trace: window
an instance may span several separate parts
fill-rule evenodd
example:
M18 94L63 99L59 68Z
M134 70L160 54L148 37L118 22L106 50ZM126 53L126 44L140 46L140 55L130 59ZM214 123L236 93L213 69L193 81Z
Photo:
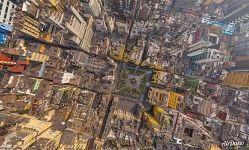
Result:
M194 59L194 57L190 57L190 61L193 61Z
M191 61L195 61L195 56L190 58L193 60Z
M209 52L205 52L204 55L204 59L207 59L208 53Z
M7 15L8 14L4 14L4 19L6 19Z
M208 53L208 58L212 57L211 56L211 52Z
M193 135L194 130L189 128L185 128L184 131L184 132L187 136L192 137Z
M206 136L203 134L201 138L202 140L206 140Z
M200 60L206 59L203 57L205 57L205 53L201 54L201 56Z
M201 58L201 54L199 54L197 58L197 60L200 60Z
M7 2L7 6L9 6L10 2L8 0Z
M8 13L8 7L6 7L5 12L6 13Z

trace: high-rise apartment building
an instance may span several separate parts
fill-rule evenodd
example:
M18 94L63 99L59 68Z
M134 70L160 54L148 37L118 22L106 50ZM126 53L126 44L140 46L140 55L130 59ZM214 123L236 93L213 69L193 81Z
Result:
M85 50L89 52L90 50L92 39L94 32L93 27L93 23L94 21L92 16L90 15L86 15L87 24L83 39L82 39L81 43L81 47Z
M20 32L36 38L39 38L41 34L40 27L40 23L36 17L37 16L38 8L35 3L29 2L27 1L21 5L19 5L15 13L15 19L13 22L15 30L19 31Z
M223 4L227 6L225 10L224 8L225 15L224 18L226 22L233 22L237 24L240 30L239 31L236 38L237 39L235 44L230 44L233 45L231 49L232 50L234 55L239 56L245 55L249 55L248 49L249 47L249 40L248 36L249 30L249 0L229 0L224 2L225 3Z
M15 10L16 5L9 0L1 0L0 3L0 12L1 10L0 15L0 22L3 23L12 24L12 19L11 12L14 8Z
M118 12L125 17L130 17L130 16L133 12L135 7L136 7L137 0L113 0L109 1L112 3L112 6L114 10Z
M62 23L69 32L67 33L69 34L64 35L64 43L69 46L75 46L75 43L78 46L80 46L80 44L83 38L84 38L84 34L86 29L86 23L82 16L79 13L73 6L70 6L67 10L64 16Z
M227 7L223 10L225 11L225 15L224 17L225 21L233 21L238 22L238 23L246 20L245 16L246 16L247 13L249 13L249 9L248 11L249 6L248 2L249 2L248 0L226 0L228 1L224 1L224 6L227 5ZM244 19L243 17L244 15Z
M101 6L98 0L81 0L82 4L87 11L93 15L93 16L98 17L101 11Z

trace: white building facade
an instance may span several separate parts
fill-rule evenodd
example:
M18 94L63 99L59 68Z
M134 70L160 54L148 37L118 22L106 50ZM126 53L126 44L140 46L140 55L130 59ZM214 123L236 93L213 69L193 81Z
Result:
M0 23L12 24L12 20L11 11L15 9L16 7L16 5L9 0L0 0L0 12L1 10L0 15Z

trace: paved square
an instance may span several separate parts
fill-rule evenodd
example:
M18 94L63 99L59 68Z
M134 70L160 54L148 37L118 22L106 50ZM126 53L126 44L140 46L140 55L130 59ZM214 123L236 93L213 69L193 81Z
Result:
M147 80L147 72L144 70L127 67L125 68L123 68L120 74L120 79L118 85L118 90L120 94L128 96L135 98L139 98L143 93L145 89Z

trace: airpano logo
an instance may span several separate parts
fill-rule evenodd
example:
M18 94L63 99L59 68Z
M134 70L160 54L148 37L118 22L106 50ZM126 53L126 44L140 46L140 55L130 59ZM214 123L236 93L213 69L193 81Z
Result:
M227 147L236 146L245 146L246 144L246 142L242 140L242 141L228 140L229 141L224 141L222 144L223 147Z

